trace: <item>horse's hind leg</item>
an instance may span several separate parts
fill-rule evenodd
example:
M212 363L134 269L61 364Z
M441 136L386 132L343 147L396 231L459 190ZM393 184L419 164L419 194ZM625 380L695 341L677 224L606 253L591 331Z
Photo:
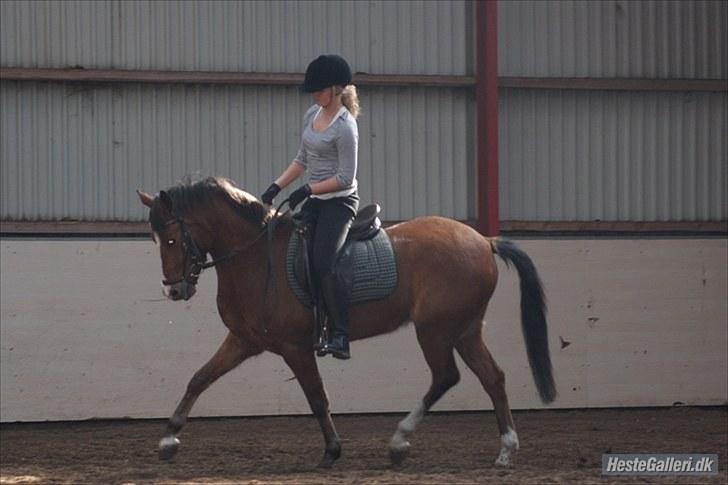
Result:
M478 331L467 333L456 344L456 349L465 362L476 375L493 402L501 439L501 449L495 464L501 466L509 466L511 454L518 449L519 444L505 390L505 376L492 357L483 340L482 333L482 325L478 325Z
M261 352L261 350L248 346L235 336L229 333L213 357L201 368L197 371L189 382L186 392L169 421L167 425L165 434L159 445L160 449L159 454L161 460L170 460L176 453L180 442L176 436L185 424L190 411L200 394L210 386L214 381L234 368L246 359Z
M321 378L314 355L308 345L302 348L292 346L284 348L282 354L284 359L295 375L306 396L312 411L319 423L325 440L325 450L323 458L319 464L320 468L329 468L340 457L341 449L339 438L330 415L328 399Z
M417 332L418 340L423 350L426 361L432 372L432 382L428 391L420 403L398 425L397 429L390 442L389 451L391 461L395 464L401 463L407 456L410 446L408 438L413 432L428 410L452 387L459 381L460 377L454 358L452 345L447 337L433 332L422 330L418 327Z

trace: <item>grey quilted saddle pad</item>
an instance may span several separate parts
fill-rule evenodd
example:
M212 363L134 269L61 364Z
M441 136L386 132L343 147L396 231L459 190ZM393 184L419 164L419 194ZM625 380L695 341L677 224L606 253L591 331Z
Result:
M355 245L350 249L353 262L354 274L351 292L352 298L350 303L355 304L384 298L392 293L397 285L398 278L395 258L390 239L384 230L380 230L377 235L368 240L349 243ZM288 284L301 303L308 307L312 306L311 297L298 280L295 273L296 261L300 248L298 231L294 231L289 241L286 258L286 268Z

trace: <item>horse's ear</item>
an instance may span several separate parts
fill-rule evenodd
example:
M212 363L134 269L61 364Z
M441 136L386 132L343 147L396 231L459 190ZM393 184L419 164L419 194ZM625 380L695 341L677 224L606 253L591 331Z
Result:
M168 192L166 192L162 190L159 194L159 198L162 204L163 208L165 208L169 213L173 213L173 204L171 199L167 193Z
M150 208L151 208L154 200L154 198L150 195L138 189L137 188L137 193L142 203L146 206Z

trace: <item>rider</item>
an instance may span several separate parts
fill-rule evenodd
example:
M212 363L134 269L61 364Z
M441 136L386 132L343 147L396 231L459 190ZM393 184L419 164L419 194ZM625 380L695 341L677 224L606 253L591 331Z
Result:
M291 193L289 203L291 210L307 198L301 210L305 219L314 227L312 264L314 276L329 317L329 338L327 343L317 349L320 354L330 354L339 359L350 359L348 338L349 328L348 299L344 284L335 272L335 264L359 205L356 176L357 172L358 131L356 120L359 110L356 88L351 84L352 78L351 70L346 60L337 55L322 55L309 63L301 90L311 94L315 104L304 113L302 140L297 156L288 167L262 195L263 202L270 205L277 194L306 171L309 171L309 182Z

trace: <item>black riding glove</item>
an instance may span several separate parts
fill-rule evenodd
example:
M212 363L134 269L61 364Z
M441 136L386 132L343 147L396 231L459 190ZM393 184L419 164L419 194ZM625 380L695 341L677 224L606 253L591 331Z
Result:
M289 206L292 211L304 200L312 194L312 190L309 184L304 185L292 193L289 198Z
M273 203L273 199L277 196L282 189L275 182L262 194L261 198L264 204L270 205Z

